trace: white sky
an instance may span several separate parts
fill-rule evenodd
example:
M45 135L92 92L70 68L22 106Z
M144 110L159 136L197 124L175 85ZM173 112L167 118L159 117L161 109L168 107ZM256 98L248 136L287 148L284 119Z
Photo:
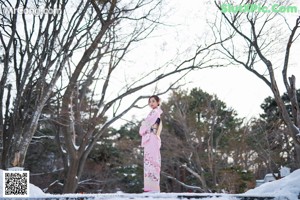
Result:
M175 58L178 52L185 52L186 49L193 48L197 45L202 44L210 34L209 29L205 21L215 15L217 11L214 5L212 4L213 0L190 0L186 1L178 0L165 0L163 11L166 15L161 19L168 26L162 26L147 39L136 45L126 58L125 68L121 68L113 78L113 82L110 86L112 91L118 91L120 87L120 76L130 73L134 75L162 65L171 59ZM185 79L186 85L182 88L187 89L198 87L211 94L215 94L230 107L236 110L240 117L245 117L249 119L252 117L257 117L261 112L260 105L266 97L272 95L271 91L262 81L252 74L241 67L231 67L229 68L220 68L200 70L194 72L188 75ZM293 74L298 78L296 81L297 88L300 88L300 69L298 57L296 55L300 50L300 40L299 38L292 48L291 62L289 70L289 74ZM149 111L149 107L142 110L134 109L122 118L130 120L133 115L140 121ZM282 82L280 69L276 71L279 80L278 83L281 93L285 91ZM285 14L292 26L299 14L290 14ZM170 83L170 79L158 83L158 87L162 88ZM291 0L291 4L297 6L300 14L300 0ZM116 127L125 122L121 120L112 125ZM143 91L146 95L150 95L154 91ZM164 102L169 95L165 95L161 97ZM135 99L138 94L133 94L130 98Z
M144 66L147 70L148 67L162 63L176 55L177 50L182 51L190 46L196 45L202 42L206 33L205 32L208 28L205 23L206 17L214 15L216 11L213 5L205 3L210 1L188 0L190 1L174 0L168 0L168 9L170 9L163 21L168 24L176 25L161 28L159 31L154 33L155 37L148 40L135 49L133 53L132 64L136 66ZM229 68L220 68L200 70L191 74L186 77L185 81L189 83L184 88L190 89L194 87L198 87L211 94L215 94L230 107L236 110L240 117L245 117L249 119L252 117L257 117L262 111L260 105L267 96L272 96L271 91L264 82L242 67L231 67ZM300 43L298 38L298 42L294 44L292 51L291 66L288 71L289 74L293 74L297 77L299 77L296 81L297 88L300 88L300 68L298 58L295 53L300 51ZM141 111L133 110L128 113L125 118L129 119L134 115L140 121L149 111L149 107ZM276 71L278 79L277 83L279 84L281 94L285 91L282 83L281 74L281 69ZM299 14L293 14L287 13L285 15L292 26ZM300 1L294 0L290 4L297 6L300 14ZM169 96L164 94L163 99L164 101Z

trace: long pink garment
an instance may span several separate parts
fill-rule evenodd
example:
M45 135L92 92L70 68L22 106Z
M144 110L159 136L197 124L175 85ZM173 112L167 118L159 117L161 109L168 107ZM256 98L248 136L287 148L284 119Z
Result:
M142 141L141 146L144 147L144 191L156 192L160 192L160 177L161 161L161 157L160 152L161 142L160 137L154 134L151 130L151 126L156 122L157 118L160 118L162 111L159 107L152 110L144 121L143 121L139 131L139 133L142 137Z

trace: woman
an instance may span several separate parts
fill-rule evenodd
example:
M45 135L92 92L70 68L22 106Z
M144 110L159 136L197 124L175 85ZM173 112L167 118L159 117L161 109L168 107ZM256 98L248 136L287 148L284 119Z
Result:
M162 128L162 123L160 117L163 111L159 108L160 102L158 95L154 95L149 98L148 103L152 110L148 115L146 119L143 121L139 131L139 133L142 137L142 141L141 145L144 149L144 192L160 192L160 177L161 159L160 150L161 144L160 135Z

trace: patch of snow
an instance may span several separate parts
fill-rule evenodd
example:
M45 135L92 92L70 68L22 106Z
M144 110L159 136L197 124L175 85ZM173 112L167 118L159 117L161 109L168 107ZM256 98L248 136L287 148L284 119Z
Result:
M34 136L31 138L36 139L41 139L45 138L48 139L46 138L53 140L55 139L55 136Z
M124 193L121 191L114 193L91 194L69 194L57 195L53 195L52 198L76 198L85 197L85 199L89 200L89 197L94 200L147 200L176 200L180 199L185 200L189 199L191 200L195 199L196 200L196 196L195 198L193 198L196 194L197 196L202 195L201 200L238 200L238 199L227 194L216 194L216 195L209 193L200 193L202 194L196 193L198 194L192 193L141 193L137 194L129 193ZM206 199L206 196L210 196L208 197Z
M74 142L73 145L76 150L78 150L80 146L77 146Z
M62 151L65 155L67 152L62 146L61 148Z
M298 132L299 133L295 135L299 136L298 135L300 136L300 128L299 128L294 124L293 125L294 127Z
M282 199L286 198L289 200L294 200L298 199L298 195L300 194L300 169L298 169L293 172L287 176L281 179L274 181L266 183L254 189L249 190L244 194L249 195L253 195L257 196L258 195L273 196L278 197L278 199L282 198Z

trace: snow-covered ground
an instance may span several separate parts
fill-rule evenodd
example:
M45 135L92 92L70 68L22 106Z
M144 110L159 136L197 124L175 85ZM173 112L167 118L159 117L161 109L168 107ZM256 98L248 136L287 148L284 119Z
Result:
M250 190L245 193L247 195L262 195L275 196L282 199L286 198L290 200L297 200L299 195L300 195L300 169L299 169L297 170L296 170L292 173L284 178L272 182L266 183L254 189Z
M179 199L194 199L193 196L211 196L206 198L200 198L203 200L235 200L239 199L238 197L254 196L259 197L267 197L265 196L275 197L276 200L297 200L300 193L300 169L295 171L286 177L282 179L264 184L254 189L250 190L243 194L213 194L174 193L151 193L131 194L119 192L115 193L107 194L68 194L58 195L46 194L39 188L31 184L30 185L30 197L43 199L48 197L55 198L63 198L61 199L73 198L88 197L84 199L97 200L102 200L106 199L111 200L120 200L118 199L127 200L131 199L145 200L149 200L153 199L158 200L174 200L179 198L177 197L182 197ZM0 199L4 199L3 196L3 170L0 170Z

